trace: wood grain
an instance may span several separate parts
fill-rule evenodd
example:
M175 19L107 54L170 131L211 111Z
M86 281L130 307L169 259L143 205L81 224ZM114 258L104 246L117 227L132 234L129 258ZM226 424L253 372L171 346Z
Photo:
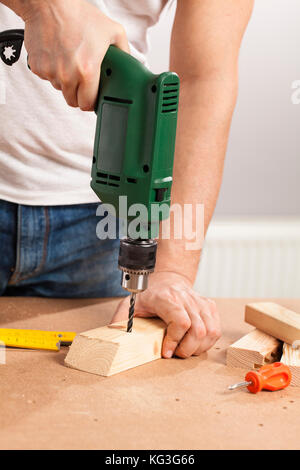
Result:
M227 350L227 366L232 367L236 367L249 369L259 368L264 365L279 359L281 348L281 342L259 330L256 329L251 332L240 339L230 346Z
M262 331L280 340L289 344L293 344L294 341L300 340L300 314L286 308L278 304L270 302L260 302L256 303L251 303L245 306L245 321Z
M283 353L281 358L281 362L289 366L291 370L292 375L292 379L291 384L292 385L300 387L300 348L296 349L294 348L290 345L286 343L284 343L283 348Z
M135 318L132 332L127 334L126 330L127 322L116 323L106 326L81 333L75 337L65 360L65 364L69 367L83 371L103 376L109 376L146 363L161 358L161 354L162 344L166 328L165 323L158 319Z

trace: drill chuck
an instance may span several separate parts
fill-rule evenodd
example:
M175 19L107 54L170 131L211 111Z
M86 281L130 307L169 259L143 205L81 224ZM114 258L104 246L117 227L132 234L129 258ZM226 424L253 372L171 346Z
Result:
M139 239L134 240L134 239L127 238L120 241L120 247L118 264L122 274L121 284L123 288L132 293L138 293L144 291L147 287L149 274L153 272L155 267L157 246L157 241L149 239L145 240Z

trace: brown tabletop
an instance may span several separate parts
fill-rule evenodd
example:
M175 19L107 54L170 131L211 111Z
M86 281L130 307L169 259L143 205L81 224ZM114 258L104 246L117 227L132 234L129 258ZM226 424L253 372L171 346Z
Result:
M216 299L222 316L223 337L209 353L186 360L176 359L166 360L162 359L114 376L105 378L66 368L63 363L68 348L62 348L60 352L20 350L7 350L5 365L0 365L0 449L278 449L300 449L300 389L293 386L278 392L262 392L254 396L245 390L233 392L227 391L227 386L243 379L243 371L239 369L228 369L225 365L225 354L227 346L253 328L243 322L244 304L258 299ZM67 300L28 298L0 298L0 327L82 331L104 325L109 322L118 301L113 299L105 300ZM279 303L296 311L300 311L300 300L274 299Z

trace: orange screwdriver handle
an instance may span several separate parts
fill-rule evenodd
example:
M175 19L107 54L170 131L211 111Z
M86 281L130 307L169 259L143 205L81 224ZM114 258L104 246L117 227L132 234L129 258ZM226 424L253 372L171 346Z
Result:
M257 393L263 389L271 391L274 391L283 389L289 385L292 377L291 372L288 366L279 362L276 362L269 365L264 366L257 371L251 371L246 374L245 380L252 383L246 388L252 393Z

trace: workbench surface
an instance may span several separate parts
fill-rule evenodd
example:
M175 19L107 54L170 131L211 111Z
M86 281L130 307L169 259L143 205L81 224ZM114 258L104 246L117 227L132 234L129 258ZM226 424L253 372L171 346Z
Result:
M300 389L293 386L278 392L262 392L254 396L245 390L227 392L228 385L242 380L244 371L237 369L228 369L225 365L225 353L228 346L253 328L243 322L245 303L258 299L218 299L217 304L222 316L223 337L208 354L186 360L177 359L165 360L161 359L111 377L105 378L67 368L63 362L68 348L62 348L60 352L17 350L7 350L6 365L0 365L0 449L223 449L300 449ZM66 300L31 298L5 298L0 298L0 327L82 331L104 325L110 321L118 300ZM300 313L300 300L271 299Z

